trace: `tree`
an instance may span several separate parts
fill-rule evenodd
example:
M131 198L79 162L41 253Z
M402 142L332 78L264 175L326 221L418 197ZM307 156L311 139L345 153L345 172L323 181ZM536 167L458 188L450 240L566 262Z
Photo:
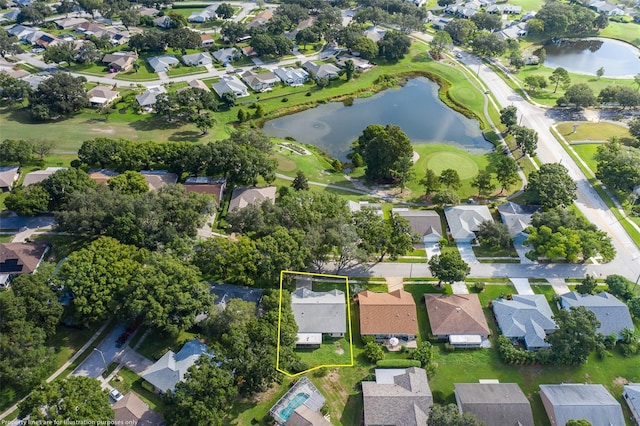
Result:
M582 283L576 286L576 291L581 294L592 294L596 291L597 287L597 282L593 276L587 274L585 278L580 282Z
M574 180L570 177L566 168L560 164L554 163L542 165L539 170L533 172L529 175L528 184L524 192L528 196L532 203L540 204L545 208L551 208L557 206L569 206L576 198L577 185Z
M438 278L440 285L443 282L453 283L455 281L463 281L470 272L470 266L462 259L457 251L448 251L438 255L434 255L429 261L429 269L434 277Z
M140 22L140 15L138 11L134 9L126 9L128 10L123 10L119 12L119 16L122 23L128 31L130 27L137 26Z
M389 220L385 219L375 211L369 208L365 208L360 211L353 214L353 220L358 238L359 247L370 256L375 256L378 262L383 261L385 256L389 255L392 260L412 249L411 229L405 219L398 215L392 214Z
M43 56L43 60L47 63L59 63L66 62L68 67L70 66L75 57L76 53L72 42L63 42L48 47L45 51Z
M229 370L220 367L216 359L207 355L202 355L188 371L184 380L177 383L174 392L170 393L164 398L166 403L165 417L170 424L178 426L204 426L208 425L217 426L221 425L236 397L238 392L236 380Z
M88 99L84 87L84 83L86 80L82 77L74 77L69 74L63 73L55 73L51 77L40 83L37 90L29 97L29 101L32 115L37 115L37 119L45 119L68 115L77 112L88 104ZM35 108L40 106L41 110ZM43 117L42 112L46 113Z
M93 42L87 40L76 50L73 59L78 63L83 64L95 62L99 60L103 55L102 53Z
M506 126L508 130L509 130L517 124L518 120L517 111L518 113L517 107L513 106L509 106L500 110L500 120L502 124Z
M379 55L391 62L396 62L403 58L409 51L411 41L408 35L398 31L391 30L386 32L383 38L378 41Z
M513 240L506 225L498 222L496 222L492 221L485 221L481 223L478 228L477 237L481 244L491 247L496 247L509 248Z
M145 193L149 190L149 186L143 175L135 171L127 171L117 176L113 177L107 182L110 189L119 191L125 194L141 194Z
M236 44L239 39L247 35L248 32L247 27L244 23L236 22L229 20L223 23L220 33L223 37L227 39L229 43Z
M447 189L451 189L458 190L461 186L460 178L458 172L454 169L446 169L441 172L439 179L441 184L445 185Z
M568 420L565 425L566 426L592 426L592 424L586 420L582 419L576 420L571 419L573 420ZM601 16L606 16L604 15L598 15Z
M308 180L306 176L303 171L299 170L296 175L296 176L292 182L292 187L296 190L307 190L309 189L309 185Z
M235 106L237 100L237 96L234 92L228 91L230 92L225 92L221 95L221 99L224 105L228 108Z
M401 189L401 195L405 188L407 182L413 178L414 174L412 169L413 163L412 157L404 156L397 159L395 163L392 166L391 173L394 179L399 185Z
M250 42L250 45L258 56L269 55L274 54L276 50L276 46L275 43L270 35L264 33L262 34L257 34L253 36Z
M34 216L47 210L49 202L49 194L38 184L34 184L26 187L17 187L6 197L5 202L6 208L20 216Z
M617 91L616 100L618 104L624 108L629 107L637 107L640 103L640 94L638 91L634 91L630 86L619 86L619 89Z
M350 59L345 62L344 69L343 67L345 74L347 82L351 80L356 71L355 62L354 64L353 60Z
M228 3L221 3L217 8L215 11L216 15L222 19L230 19L234 14L234 10L232 5Z
M32 159L33 151L33 146L29 141L20 139L5 139L0 144L0 156L3 162L14 163L18 163L21 167Z
M640 73L639 73L634 76L634 83L639 87L636 89L640 91Z
M561 67L557 67L548 78L551 83L555 84L554 91L555 94L559 85L566 89L571 84L571 80L568 71Z
M594 94L591 88L587 84L583 83L579 83L571 86L566 91L564 97L568 103L573 104L577 110L582 107L588 107L596 104L596 99Z
M16 37L10 36L6 31L0 32L0 56L4 58L6 55L18 53L19 51L17 44L18 41Z
M640 318L640 296L636 296L631 298L627 301L627 302L631 315L635 318Z
M370 363L375 363L383 359L384 359L384 353L382 345L374 342L368 342L364 348L364 355Z
M545 77L541 75L528 75L525 79L524 81L525 85L530 89L528 90L534 91L540 88L545 88L547 85L547 81Z
M76 319L81 323L87 324L102 321L114 313L123 301L123 292L131 286L131 281L145 256L145 252L132 246L121 244L115 239L107 237L103 237L96 240L84 248L70 254L61 265L54 279L56 285L74 293L73 309Z
M447 50L452 46L453 42L450 34L445 31L437 31L432 40L430 44L431 51L434 58L439 59L442 57L442 53Z
M471 413L467 413L461 414L457 405L453 404L444 405L434 404L431 408L428 420L427 421L427 426L482 426L485 424L480 421Z
M452 205L459 204L460 200L459 196L452 190L447 189L445 190L436 192L432 198L432 202L436 204L445 205Z
M546 340L551 346L551 359L557 364L577 365L585 363L591 351L595 349L597 341L596 329L601 325L593 312L588 310L582 306L577 307L571 307L570 310L559 310L553 318L559 327L554 333L547 335Z
M416 360L420 361L421 367L427 369L428 369L433 359L433 348L430 342L426 341L422 341L417 344L416 349L411 353L410 358Z
M71 168L59 170L40 183L49 195L49 210L57 210L63 207L74 192L82 192L89 188L95 188L96 182L90 179L87 173L80 169Z
M537 51L538 61L538 65L541 66L545 63L547 55L546 50L545 48L542 48ZM567 72L567 76L568 78L568 74ZM557 90L557 85L556 88Z
M33 148L33 152L39 156L39 160L43 160L45 156L49 155L49 154L54 147L54 143L53 140L41 139L35 139L30 142Z
M493 31L502 29L502 20L500 14L491 14L484 12L479 12L471 16L471 21L474 22L479 30Z
M410 140L406 135L398 126L392 125L388 125L384 127L380 125L369 125L364 130L362 134L354 144L354 152L360 154L364 161L366 168L365 175L368 180L377 181L389 181L393 179L393 175L392 171L399 159L403 157L407 157L411 158L413 151Z
M487 196L491 194L495 189L495 185L492 181L492 176L490 172L486 170L483 170L478 172L478 173L471 182L471 186L478 189L478 196Z
M615 296L622 298L623 300L627 300L633 296L632 287L634 284L633 282L620 275L614 275L608 275L605 281L608 287L608 291Z
M92 378L80 376L71 376L66 379L44 384L32 391L30 395L19 405L20 412L24 415L28 415L30 420L38 422L46 421L59 422L104 422L113 419L114 414L108 399L107 390L102 389L98 380Z
M455 18L445 26L444 30L450 34L452 39L462 44L466 44L470 40L477 28L475 24L471 21L467 19Z
M506 50L506 41L496 33L479 32L473 39L473 50L479 53L479 54L491 57L501 56Z
M427 168L424 178L420 182L425 188L425 196L429 197L432 193L436 191L440 188L441 184L440 180L437 174L431 169Z
M635 117L629 121L629 130L632 136L636 138L640 139L640 117Z
M504 190L509 188L514 185L518 182L518 173L517 164L515 160L511 157L507 155L502 155L496 163L495 168L496 180L500 183L501 187L500 194L503 194Z
M640 149L622 145L619 142L615 141L599 146L594 157L597 163L597 169L596 176L603 181L607 187L630 194L640 181L640 169L637 165L640 160Z
M225 238L212 238L199 242L196 247L196 253L193 260L193 264L200 269L203 274L210 276L214 279L219 280L224 280L230 284L253 285L258 274L258 270L257 266L260 260L260 254L257 249L254 241L244 236L240 236L237 240L233 241ZM234 219L230 212L232 222Z
M363 59L370 60L375 59L378 55L379 50L376 42L366 37L362 36L357 38L351 49L360 53L360 55Z
M305 50L308 43L315 43L319 41L321 37L319 33L312 27L308 27L299 31L296 35L295 39L298 44L302 44Z
M29 84L25 81L16 79L5 73L0 73L0 98L8 104L11 105L17 103L21 103L26 99L28 99L33 90Z
M143 316L145 324L157 328L176 337L182 331L189 328L195 324L197 315L208 312L211 304L208 285L201 281L201 272L194 266L185 264L181 261L165 254L153 253L145 261L143 267L137 269L131 277L128 287L130 289L125 296L123 309L129 319Z
M536 131L532 129L522 126L514 126L512 129L516 144L516 147L522 151L522 156L527 155L534 156L537 148L538 139L538 135Z
M294 43L290 39L283 35L276 35L271 37L273 41L275 46L275 50L274 54L278 56L284 56L288 54L292 51L294 47Z
M201 135L206 135L209 129L215 125L216 121L213 117L209 112L201 113L196 113L189 115L189 121L196 125L201 132Z
M603 75L604 75L605 71L604 67L600 67L597 71L596 74L599 80Z

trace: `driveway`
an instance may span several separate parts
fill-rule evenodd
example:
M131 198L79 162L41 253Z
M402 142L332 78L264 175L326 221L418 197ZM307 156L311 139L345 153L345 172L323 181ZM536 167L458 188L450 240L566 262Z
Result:
M534 249L528 246L524 246L523 243L527 238L527 237L523 235L519 235L514 238L514 247L518 255L521 264L535 264L538 262L530 260L526 257L526 253Z
M94 378L99 377L109 364L115 360L124 350L124 348L116 348L116 339L125 331L125 324L118 324L106 337L100 345L73 371L72 375L77 376L84 376Z
M469 294L469 290L464 281L458 281L451 284L452 292L454 294Z
M458 249L462 259L469 264L479 263L474 253L470 242L456 242Z
M520 295L534 295L534 293L527 278L510 278L510 280L513 284L516 289L516 292Z
M571 291L563 278L547 278L547 280L550 284L557 295L562 295Z
M428 260L429 259L435 255L437 255L441 254L440 244L436 243L426 243L425 245L425 249L427 256Z

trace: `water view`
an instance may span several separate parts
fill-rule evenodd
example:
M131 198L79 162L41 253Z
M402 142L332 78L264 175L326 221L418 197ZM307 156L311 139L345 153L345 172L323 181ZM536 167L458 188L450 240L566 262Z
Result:
M438 97L438 85L425 78L416 78L408 81L406 85L397 89L389 89L368 98L355 100L353 106L347 108L340 102L327 103L305 111L266 122L262 132L271 136L283 138L290 135L298 141L311 144L318 147L333 157L344 161L350 150L351 143L360 135L365 127L371 124L394 124L400 126L414 144L435 143L447 143L476 154L487 153L493 151L493 145L484 139L477 120L470 119L446 106Z
M640 73L640 50L626 43L615 40L594 38L580 40L563 40L559 43L552 43L545 46L547 56L544 65L553 68L562 67L571 72L593 75L602 67L605 72L603 76L617 78L632 78L635 74Z

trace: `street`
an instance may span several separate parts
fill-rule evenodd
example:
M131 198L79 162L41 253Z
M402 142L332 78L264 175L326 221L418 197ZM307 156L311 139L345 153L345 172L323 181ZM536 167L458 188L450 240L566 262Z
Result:
M99 377L109 364L113 362L124 350L125 346L122 348L116 348L116 342L118 338L125 330L125 324L118 324L105 338L101 344L71 373L75 376L83 376L95 378Z

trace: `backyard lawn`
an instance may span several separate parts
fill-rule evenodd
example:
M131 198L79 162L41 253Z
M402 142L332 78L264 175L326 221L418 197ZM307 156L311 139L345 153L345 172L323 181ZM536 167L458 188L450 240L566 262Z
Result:
M346 338L336 339L323 339L323 342L319 349L297 349L295 352L300 356L301 360L307 364L309 369L323 365L349 365L351 362L351 347L348 335Z

